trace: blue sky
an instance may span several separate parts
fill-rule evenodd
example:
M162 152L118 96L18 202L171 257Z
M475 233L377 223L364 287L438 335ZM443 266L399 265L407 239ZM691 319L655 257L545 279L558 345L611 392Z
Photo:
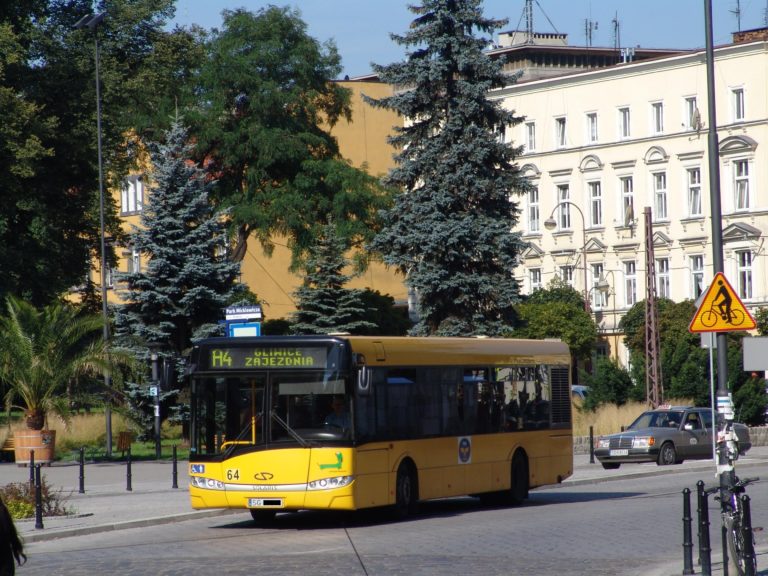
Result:
M268 5L290 6L299 10L310 34L320 41L333 40L340 52L345 73L352 77L371 72L370 62L386 64L403 59L405 51L390 39L389 33L404 33L414 16L407 8L407 4L419 4L417 0L177 0L176 24L184 25L197 24L207 28L221 26L221 10L243 8L255 12ZM570 45L585 45L586 20L597 24L592 33L592 46L614 46L614 18L618 17L621 45L661 48L696 48L705 46L704 17L704 0L534 0L534 24L536 31L567 33ZM712 0L715 45L731 42L731 32L738 30L738 20L733 12L740 3L742 31L764 26L768 0ZM509 19L506 29L524 29L523 9L525 0L484 0L485 16Z

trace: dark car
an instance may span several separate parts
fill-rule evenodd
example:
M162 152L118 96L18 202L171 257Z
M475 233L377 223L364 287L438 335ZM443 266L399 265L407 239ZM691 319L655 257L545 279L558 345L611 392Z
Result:
M615 469L624 463L656 461L658 465L678 464L687 459L711 459L713 455L713 422L712 413L709 408L681 407L665 407L644 412L623 432L600 437L596 441L595 455L605 469ZM733 423L734 429L737 434L740 454L744 454L751 446L748 428L741 423Z

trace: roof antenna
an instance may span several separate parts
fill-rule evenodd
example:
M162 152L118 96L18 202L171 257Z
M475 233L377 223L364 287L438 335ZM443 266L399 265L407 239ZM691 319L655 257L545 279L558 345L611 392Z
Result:
M740 0L736 0L736 8L728 11L737 16L737 31L741 32L741 17Z

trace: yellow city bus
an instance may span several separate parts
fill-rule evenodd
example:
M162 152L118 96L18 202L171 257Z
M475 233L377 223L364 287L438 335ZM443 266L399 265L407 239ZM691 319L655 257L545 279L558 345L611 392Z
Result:
M277 512L311 509L353 510L390 505L400 518L415 512L418 501L471 494L492 502L516 504L528 497L529 488L560 482L573 473L569 350L563 342L481 338L428 338L333 335L323 336L215 338L202 341L192 349L188 370L191 392L190 496L192 508L249 509L256 522L268 523Z

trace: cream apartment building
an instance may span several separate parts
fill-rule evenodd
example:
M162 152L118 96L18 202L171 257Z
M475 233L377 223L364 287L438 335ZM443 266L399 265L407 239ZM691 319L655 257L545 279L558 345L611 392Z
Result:
M708 287L713 275L711 219L707 148L708 112L705 52L701 50L526 81L524 75L519 82L489 95L526 118L504 137L526 149L517 162L536 187L521 201L520 231L528 244L517 272L524 294L545 286L556 274L582 292L586 286L592 311L605 338L606 352L625 361L626 353L616 332L619 320L633 304L645 298L647 267L644 212L651 207L657 297L694 300ZM751 311L768 303L764 233L768 228L768 160L763 149L768 146L768 35L764 29L736 34L733 43L715 48L715 93L720 162L720 186L725 276ZM543 225L551 216L557 223L552 232Z

